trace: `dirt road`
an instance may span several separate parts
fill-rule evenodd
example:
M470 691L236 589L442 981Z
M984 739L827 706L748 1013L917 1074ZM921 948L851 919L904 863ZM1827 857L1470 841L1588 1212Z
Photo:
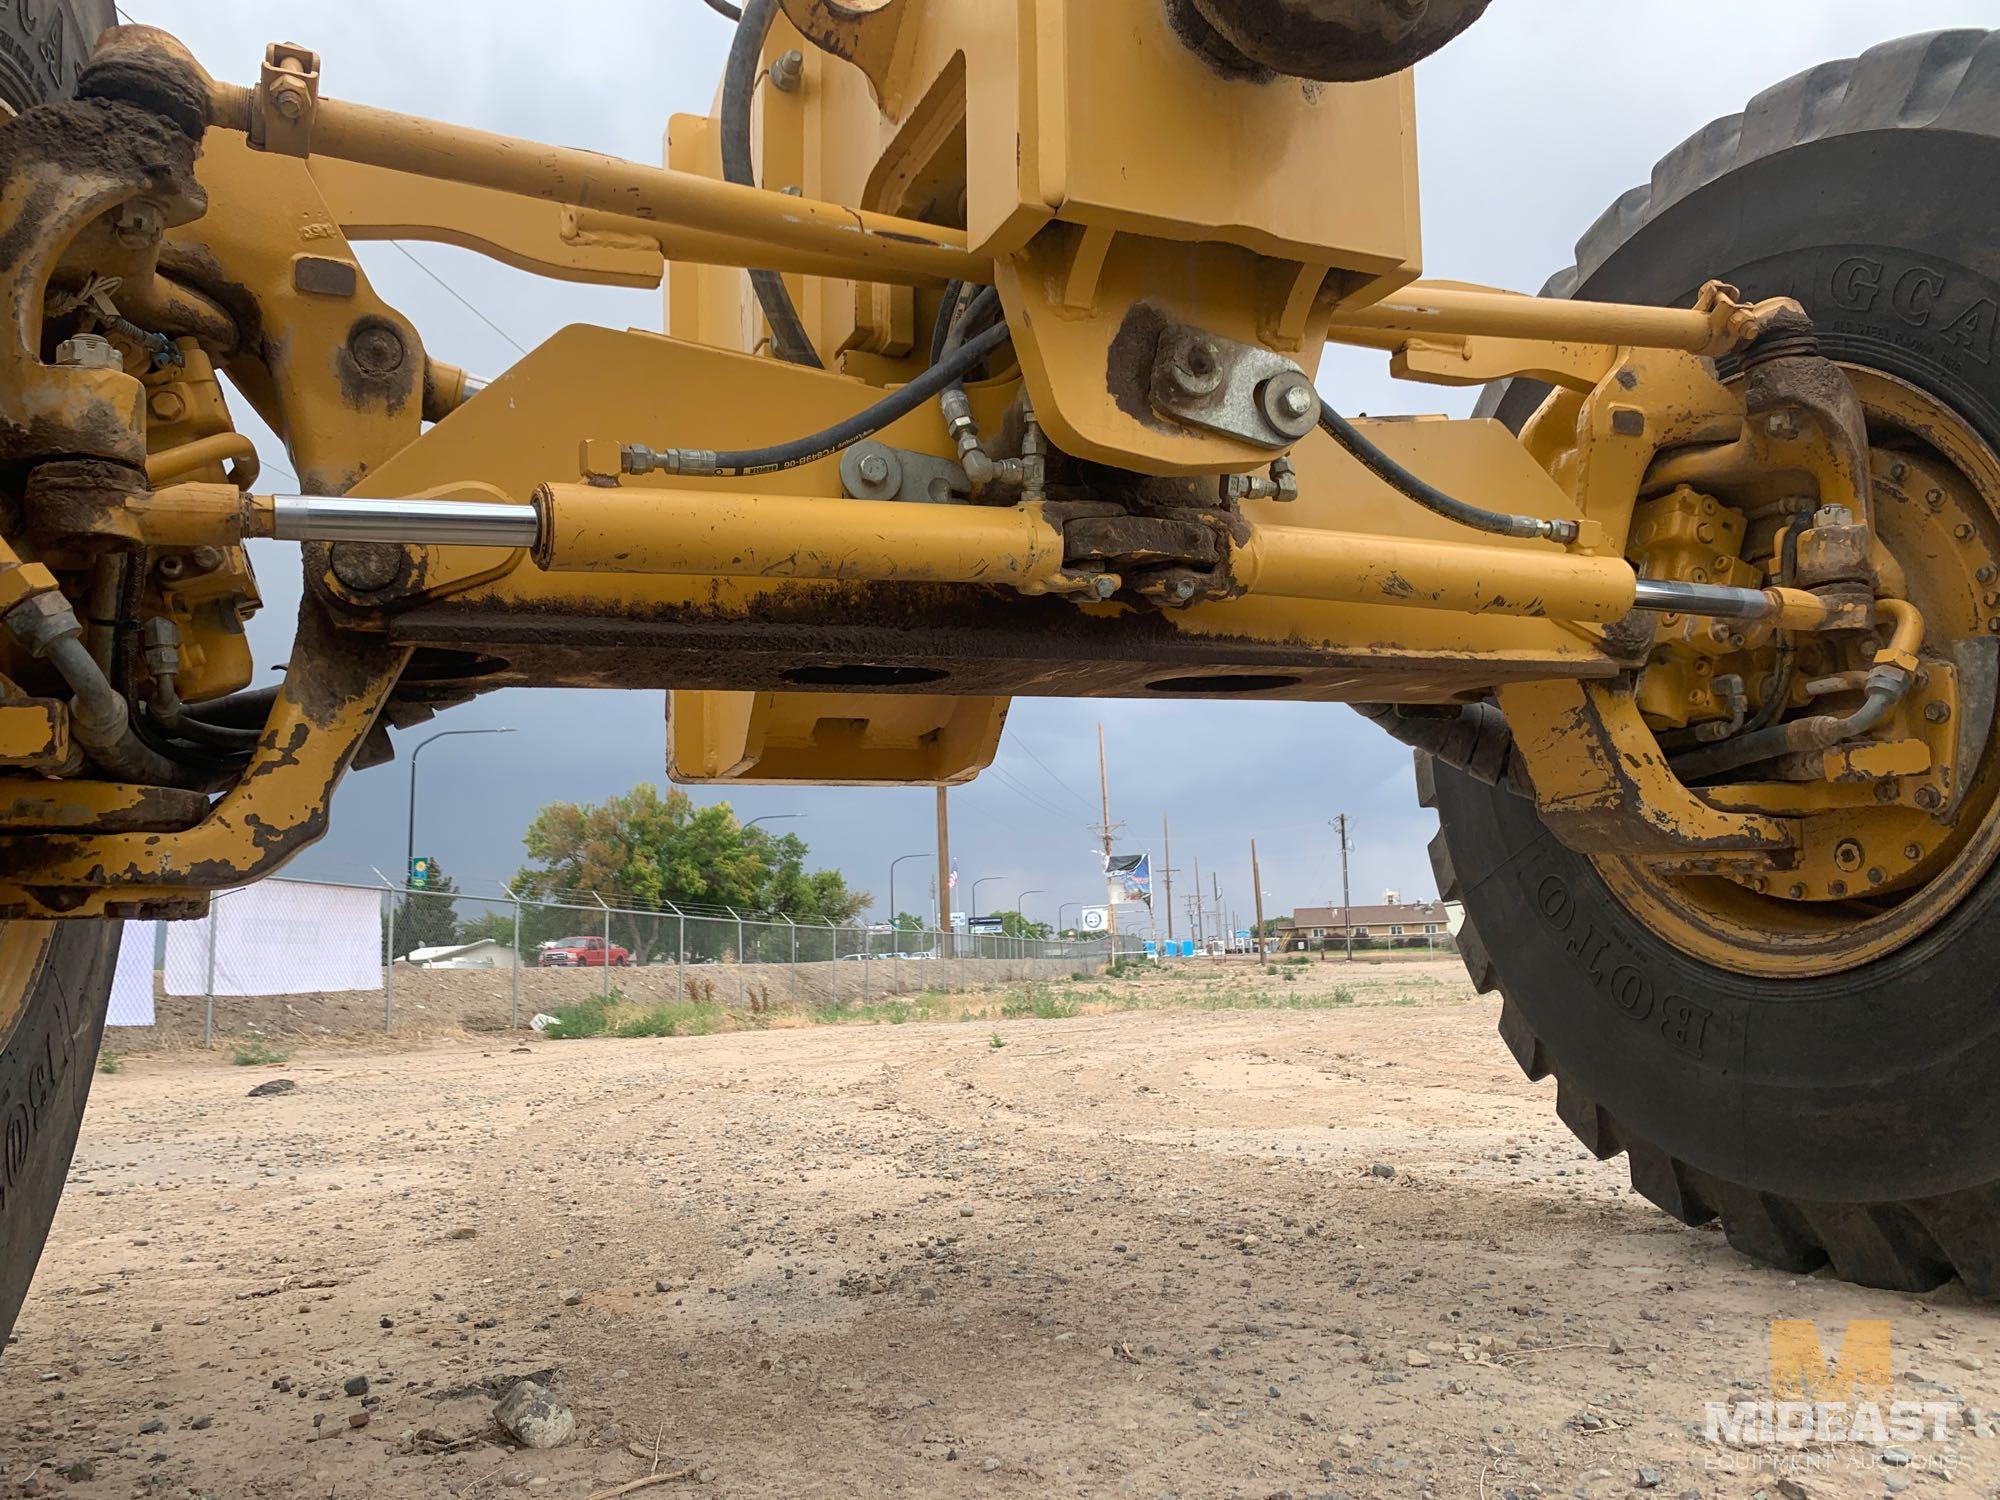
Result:
M1768 1398L1770 1319L1816 1319L1830 1348L1850 1318L1893 1320L1896 1398L1962 1407L1943 1442L1821 1447L1787 1484L1809 1495L1990 1496L2000 1475L2000 1439L1978 1432L2000 1368L2000 1320L1952 1287L1917 1299L1754 1269L1711 1232L1676 1227L1630 1193L1620 1164L1588 1161L1493 1037L1493 1011L1443 964L1389 971L1332 1004L1325 970L1267 985L1286 1009L1223 1008L1213 993L1078 985L1110 1010L1065 1019L786 1029L664 1040L474 1041L302 1054L281 1069L296 1091L246 1098L269 1075L193 1054L145 1056L98 1080L70 1192L0 1381L0 1493L241 1497L592 1496L657 1469L688 1476L643 1495L1571 1496L1798 1496L1748 1453L1703 1440L1704 1403ZM576 1412L572 1445L515 1453L491 1440L491 1392L537 1371Z

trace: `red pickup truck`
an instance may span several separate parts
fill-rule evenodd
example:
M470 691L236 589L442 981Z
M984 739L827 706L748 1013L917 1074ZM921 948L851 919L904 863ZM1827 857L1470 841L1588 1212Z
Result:
M629 950L614 944L607 946L602 937L577 936L562 938L541 947L538 963L542 967L628 966L632 960Z

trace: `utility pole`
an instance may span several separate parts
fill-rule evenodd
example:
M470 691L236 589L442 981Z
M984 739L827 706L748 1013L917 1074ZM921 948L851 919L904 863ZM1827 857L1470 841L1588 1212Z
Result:
M1225 956L1229 949L1232 935L1229 929L1223 927L1225 912L1219 888L1219 873L1212 870L1211 875L1215 920Z
M1172 905L1173 895L1172 877L1175 872L1171 864L1169 819L1163 814L1163 868L1158 872L1163 880L1167 930L1167 939L1171 944L1174 940L1173 909Z
M1097 727L1099 747L1102 820L1098 828L1101 835L1106 879L1108 931L1115 938L1118 931L1118 907L1112 882L1111 862L1113 857L1114 833L1124 825L1114 825L1110 819L1104 735L1101 721Z
M1207 929L1198 856L1193 862L1195 890L1191 898L1195 939L1198 945L1205 949Z
M940 958L950 958L953 950L951 912L950 855L948 841L948 807L946 786L940 783L936 789L936 845L937 865L936 886L938 893L940 939L939 945Z
M1349 881L1349 847L1347 814L1341 813L1335 821L1339 832L1342 878L1343 903L1343 927L1347 961L1351 962L1353 958L1353 933Z
M1250 841L1252 864L1253 887L1255 906L1257 955L1260 965L1267 959L1264 932L1263 895L1256 842L1254 838Z

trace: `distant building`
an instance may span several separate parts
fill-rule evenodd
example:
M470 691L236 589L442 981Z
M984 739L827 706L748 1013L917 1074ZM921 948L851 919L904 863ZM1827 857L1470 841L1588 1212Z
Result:
M516 962L514 951L506 944L490 939L482 939L473 943L417 948L408 953L405 961L420 967L435 969L512 969Z
M1299 952L1346 945L1350 925L1355 943L1376 946L1427 946L1441 939L1448 942L1453 924L1445 902L1402 902L1393 891L1383 903L1297 908L1288 922L1281 920L1278 932L1283 950Z

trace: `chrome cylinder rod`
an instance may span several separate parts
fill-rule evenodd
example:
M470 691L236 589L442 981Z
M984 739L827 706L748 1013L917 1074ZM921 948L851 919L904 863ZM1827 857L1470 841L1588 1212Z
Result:
M475 545L527 549L537 543L540 524L533 505L467 501L286 495L271 496L271 536L284 541L375 541L419 545Z
M1781 603L1765 590L1642 578L1637 581L1633 608L1641 610L1722 618L1761 619L1780 613Z

